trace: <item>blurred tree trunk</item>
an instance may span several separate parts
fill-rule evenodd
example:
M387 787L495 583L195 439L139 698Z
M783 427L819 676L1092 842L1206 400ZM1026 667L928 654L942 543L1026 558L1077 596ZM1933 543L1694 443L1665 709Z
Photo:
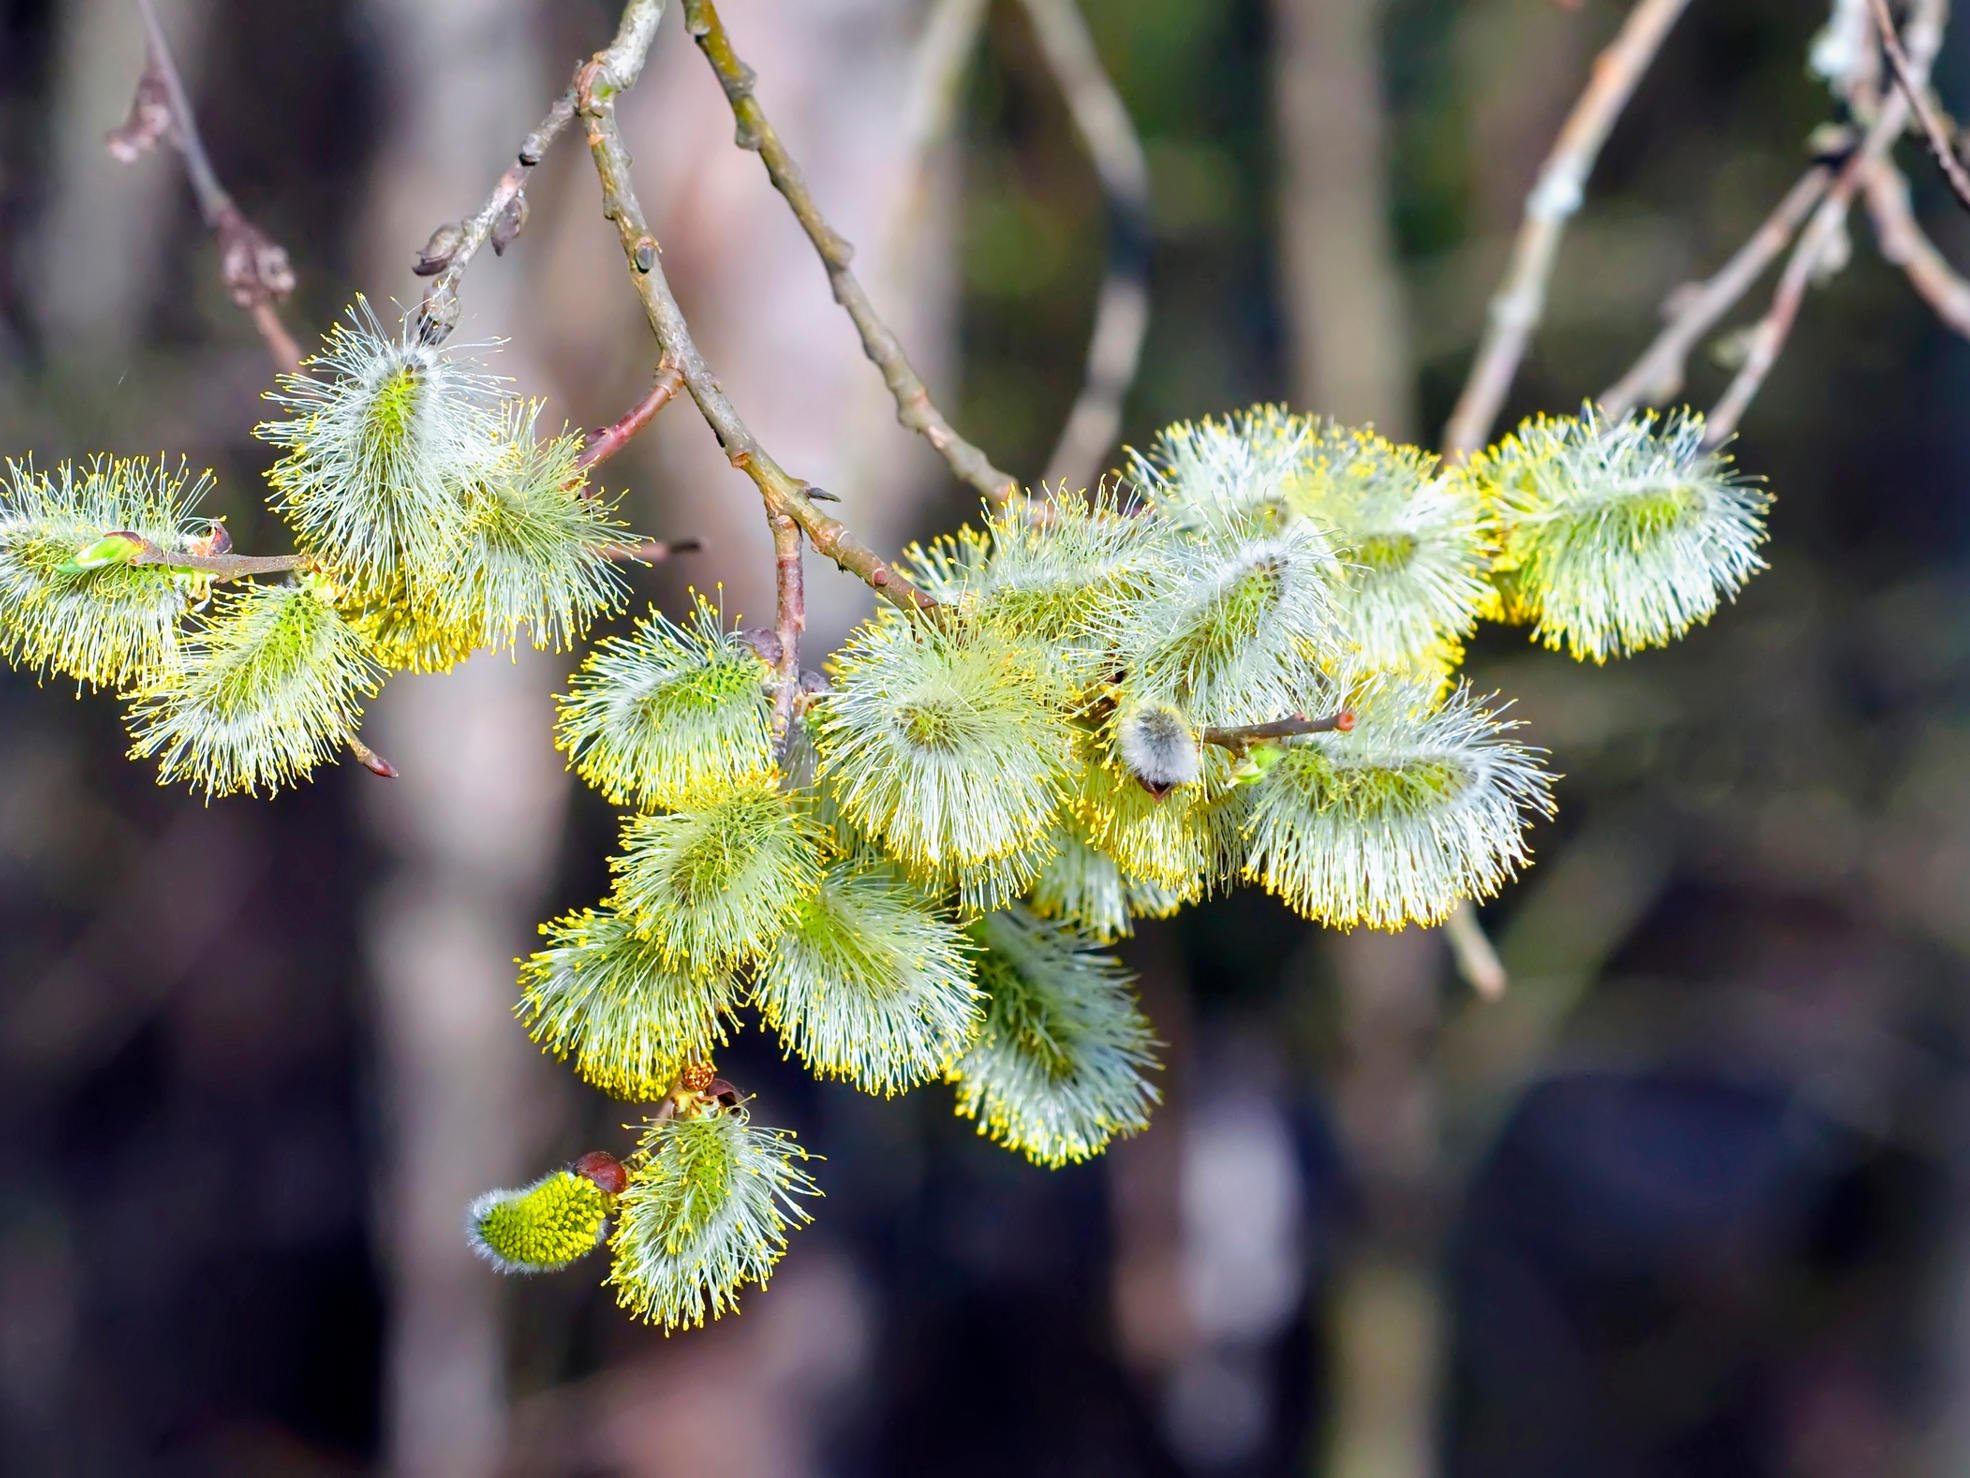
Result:
M1431 934L1413 929L1392 936L1366 931L1332 940L1330 952L1340 996L1342 1058L1336 1083L1338 1129L1362 1191L1360 1221L1337 1261L1326 1331L1332 1352L1333 1402L1320 1471L1342 1478L1410 1478L1435 1471L1438 1391L1444 1336L1430 1180L1436 1159L1436 1111L1427 1055L1436 1023L1442 953ZM1415 434L1414 375L1404 288L1393 240L1378 35L1382 0L1274 0L1273 92L1279 143L1279 241L1296 405L1349 422L1370 421L1398 439Z
M483 1188L516 1181L576 1149L543 1144L537 1110L559 1096L558 1072L539 1058L512 1021L516 955L528 948L560 842L568 778L551 744L549 692L566 670L563 658L483 654L448 676L398 678L378 703L367 736L404 774L370 791L368 813L379 856L367 915L387 1163L375 1210L392 1314L386 1354L386 1462L397 1473L479 1475L497 1471L506 1438L505 1358L499 1318L504 1286L471 1256L460 1231L465 1204ZM544 46L526 14L504 0L373 0L367 11L387 64L376 114L387 121L360 255L363 284L377 298L416 291L408 270L415 250L442 219L472 211L562 81L567 61ZM465 283L461 343L503 335L526 347L541 307L523 294L524 254L485 254ZM553 395L518 347L504 349L495 367L530 393Z

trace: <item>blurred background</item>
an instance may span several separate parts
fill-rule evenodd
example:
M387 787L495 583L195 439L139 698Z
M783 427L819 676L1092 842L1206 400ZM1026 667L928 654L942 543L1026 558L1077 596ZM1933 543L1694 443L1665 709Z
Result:
M719 1065L819 1153L828 1200L743 1317L669 1340L620 1316L590 1270L520 1283L489 1275L458 1235L465 1201L595 1147L626 1148L625 1113L534 1053L509 1014L536 921L600 897L612 818L550 748L551 696L573 659L531 654L391 684L364 733L404 774L389 785L346 763L278 801L198 803L129 762L115 705L0 671L0 1442L10 1471L41 1473L875 1474L1832 1475L1970 1472L1970 361L1855 216L1851 260L1815 293L1736 450L1777 492L1769 573L1680 647L1594 670L1487 629L1470 672L1510 696L1565 778L1533 871L1483 915L1513 977L1502 1002L1476 1000L1436 934L1329 936L1246 894L1150 927L1125 947L1168 1055L1155 1126L1094 1164L1047 1173L984 1143L935 1086L887 1103L811 1083L752 1032ZM1451 407L1539 159L1627 6L1608 0L1083 0L1089 27L1147 151L1149 336L1119 435L1140 445L1169 421L1276 398L1431 442ZM993 3L951 93L950 137L922 152L924 0L727 0L725 17L773 116L948 413L1003 466L1037 479L1075 394L1112 235L1109 209L1022 7ZM100 142L126 111L143 36L127 0L4 0L0 25L0 450L39 458L164 450L212 467L240 549L282 548L260 504L266 349L231 303L175 158L115 164ZM578 59L614 30L605 0L158 0L221 178L298 269L287 322L310 342L357 293L416 301L410 262L435 224L473 211ZM669 273L709 357L761 439L880 548L951 527L974 501L896 421L823 277L673 15L623 116ZM1695 0L1609 142L1508 413L1569 409L1628 367L1675 286L1716 267L1790 185L1833 101L1804 61L1827 4ZM504 339L496 367L577 425L609 422L645 387L655 356L579 141L566 138L536 172L526 234L465 278L466 339ZM607 469L643 533L708 538L709 553L637 574L637 605L722 580L728 611L768 611L771 559L755 496L681 402ZM1970 268L1970 231L1910 140L1916 209L1947 257ZM816 652L867 609L862 586L812 565ZM1970 22L1938 64L1943 99L1970 100ZM1713 400L1727 373L1704 351L1689 396Z

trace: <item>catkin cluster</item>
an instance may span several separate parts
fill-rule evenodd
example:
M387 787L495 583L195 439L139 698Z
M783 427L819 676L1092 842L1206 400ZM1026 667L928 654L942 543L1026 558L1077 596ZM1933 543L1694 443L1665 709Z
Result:
M1102 489L1026 498L905 556L901 568L935 606L873 614L786 710L773 701L781 676L716 604L700 596L677 620L656 611L594 648L559 700L555 734L574 771L623 812L608 897L553 921L521 970L519 1016L530 1036L605 1094L654 1106L634 1152L602 1176L575 1167L473 1204L469 1237L502 1270L544 1272L606 1244L621 1304L665 1328L702 1323L770 1273L815 1189L791 1136L762 1126L708 1065L749 1012L814 1073L884 1096L942 1082L982 1134L1048 1166L1084 1159L1144 1125L1156 1100L1153 1032L1111 947L1145 919L1253 882L1310 920L1340 928L1440 923L1461 900L1491 896L1528 861L1527 826L1550 809L1551 776L1496 704L1458 679L1465 644L1482 618L1523 623L1538 642L1598 661L1664 643L1707 617L1756 570L1767 498L1704 443L1700 418L1538 418L1461 468L1360 430L1266 408L1167 428ZM13 463L0 498L0 655L128 696L136 751L209 794L279 787L336 754L387 670L440 670L480 647L573 645L620 596L608 558L624 534L583 473L578 437L538 435L539 405L510 398L466 361L382 331L362 307L273 398L289 413L259 433L286 453L269 478L306 561L292 580L214 587L211 571L170 562L224 543L192 507L204 484L142 461L104 460L47 474Z

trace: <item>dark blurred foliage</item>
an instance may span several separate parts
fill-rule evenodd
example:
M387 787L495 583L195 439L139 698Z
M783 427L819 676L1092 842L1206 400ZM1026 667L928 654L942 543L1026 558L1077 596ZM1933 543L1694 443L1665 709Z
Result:
M1171 1056L1168 1108L1150 1134L1096 1165L1043 1174L980 1142L936 1088L887 1104L809 1082L753 1034L720 1067L827 1157L820 1219L738 1324L668 1341L623 1322L585 1274L502 1289L515 1472L700 1471L770 1426L790 1471L917 1475L1319 1471L1342 1369L1376 1357L1329 1319L1336 1269L1422 1255L1447 1357L1440 1419L1420 1440L1455 1475L1856 1474L1970 1469L1970 987L1969 360L1874 253L1858 216L1853 264L1815 294L1736 451L1779 494L1768 575L1681 647L1595 671L1487 631L1472 657L1475 682L1511 694L1566 778L1534 872L1485 915L1516 978L1505 1003L1475 1005L1445 966L1416 1051L1436 1122L1413 1221L1375 1216L1331 1087L1347 1053L1333 948L1264 899L1241 895L1149 931L1127 949ZM113 705L0 673L0 1426L13 1472L344 1472L384 1462L393 1373L385 1075L361 901L381 867L366 777L348 766L275 803L200 806L127 763ZM56 96L56 37L136 22L122 5L10 2L0 25L0 421L5 450L52 460L138 431L252 486L260 349L221 297L208 243L165 162L153 235L38 249L69 148L116 122L127 79L80 103ZM1829 101L1802 61L1822 4L1698 0L1606 149L1512 406L1565 410L1615 377L1645 343L1664 295L1742 241L1794 176ZM1126 426L1138 442L1166 420L1291 395L1280 282L1266 5L1088 0L1086 11L1148 147L1155 184L1154 327ZM1608 0L1389 0L1380 14L1400 277L1411 303L1420 426L1439 426L1458 387L1528 181L1620 7ZM954 419L1007 467L1038 468L1074 389L1106 240L1102 202L1014 7L997 5L964 101ZM388 18L361 4L207 6L195 90L219 170L255 217L295 251L303 288L289 321L312 333L359 287L387 297L354 227L379 149L418 150L387 105ZM152 264L120 359L49 339L39 297L98 272L111 252ZM611 820L584 794L554 837L553 909L597 896ZM616 1141L619 1107L566 1095L545 1159ZM537 17L557 65L605 34L610 7L592 0ZM1911 144L1902 153L1943 250L1970 266L1970 238ZM965 515L967 496L926 478L905 522L929 533ZM1970 97L1970 48L1956 31L1937 74L1945 98ZM539 271L538 224L507 259L475 274ZM1398 1453L1333 1463L1347 1473L1408 1472ZM1701 362L1691 396L1715 395L1724 372ZM236 518L241 548L277 534ZM583 302L618 282L558 284Z

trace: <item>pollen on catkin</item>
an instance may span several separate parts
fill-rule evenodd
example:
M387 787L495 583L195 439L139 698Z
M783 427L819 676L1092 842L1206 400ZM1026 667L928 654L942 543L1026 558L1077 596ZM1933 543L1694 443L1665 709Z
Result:
M802 1165L809 1156L787 1131L754 1125L743 1106L648 1122L629 1168L628 1184L618 1200L616 1222L609 1239L613 1262L607 1279L620 1305L642 1320L672 1330L695 1327L736 1308L739 1291L750 1283L764 1286L787 1246L788 1233L813 1219L800 1201L820 1193Z
M182 657L139 690L130 711L133 757L158 757L160 783L187 780L209 797L238 792L272 791L308 776L318 764L335 757L359 725L362 701L376 693L382 677L362 637L337 610L331 593L319 577L305 575L292 584L243 586L221 593L185 643Z
M460 491L496 459L500 443L499 382L470 361L420 342L408 318L397 332L387 331L366 300L359 296L344 322L333 325L321 348L266 396L289 413L286 419L261 423L255 435L287 453L268 474L276 509L288 519L300 543L358 588L379 587L408 570L421 576L443 567L445 549L461 522Z
M1396 445L1369 431L1328 425L1306 440L1299 466L1287 486L1287 504L1297 515L1329 529L1345 571L1338 615L1357 664L1372 669L1453 668L1491 592L1486 580L1490 551L1484 503L1467 479L1441 470L1434 456L1415 447Z
M980 998L972 978L969 940L942 908L920 888L888 869L838 864L830 869L818 890L798 907L785 933L762 959L753 984L753 998L784 1044L818 1075L845 1078L869 1093L895 1094L944 1073L970 1042L980 1023Z
M656 946L611 911L582 910L541 926L548 945L522 962L518 1015L531 1038L558 1059L571 1059L577 1075L592 1086L621 1100L650 1101L662 1098L682 1067L708 1058L727 1040L740 992L730 974L696 976L666 964Z
M720 612L700 595L683 625L653 610L626 636L601 642L573 678L567 695L557 700L556 741L583 779L615 803L671 807L720 784L743 785L769 776L774 768L769 667L751 646L726 628Z
M805 797L782 791L772 776L702 798L673 812L633 817L624 825L622 853L611 862L617 876L612 905L640 935L653 943L665 966L705 978L751 964L777 937L793 909L819 886L824 837Z
M1769 495L1734 471L1727 454L1705 447L1703 417L1684 410L1659 420L1652 412L1611 423L1589 405L1578 417L1530 419L1498 446L1471 461L1464 474L1485 498L1497 526L1495 577L1505 618L1531 624L1535 640L1595 663L1665 644L1708 618L1764 565L1756 550L1764 539Z
M1461 899L1491 896L1530 859L1523 835L1532 816L1551 814L1551 778L1532 751L1506 737L1515 725L1480 707L1465 687L1438 701L1427 684L1386 682L1355 700L1359 717L1353 731L1297 737L1252 786L1245 873L1309 918L1343 929L1362 924L1384 929L1440 923Z
M510 1274L546 1273L564 1269L602 1243L613 1198L587 1178L563 1168L519 1190L490 1190L473 1201L467 1212L467 1240L476 1252L499 1271Z
M137 458L97 457L80 466L65 461L43 473L24 461L9 461L0 488L0 658L44 672L59 672L89 686L120 688L136 685L176 660L180 645L180 624L191 603L194 580L188 572L161 565L132 565L126 559L83 561L77 556L112 532L130 531L168 552L184 552L194 533L192 510L210 485L210 476Z
M619 607L626 587L608 552L630 536L613 514L610 501L590 490L579 462L581 439L567 433L542 438L536 427L542 406L537 400L510 403L495 455L463 483L460 495L462 513L441 545L442 577L431 581L430 611L437 626L461 632L476 647L513 647L523 634L536 650L572 648L601 614Z
M1038 920L1021 910L990 914L973 926L984 951L977 960L978 980L988 999L985 1022L974 1045L952 1071L959 1113L976 1121L979 1133L1049 1167L1093 1157L1117 1136L1142 1130L1159 1093L1144 1075L1153 1065L1153 1037L1136 1004L1128 973L1111 957L1094 951L1087 940L1062 924Z
M1071 768L1073 736L1064 706L1069 694L1045 647L984 625L943 632L898 616L867 624L854 633L832 665L833 687L813 709L819 771L848 820L920 876L1030 860L1027 876L1043 861L1046 835Z

